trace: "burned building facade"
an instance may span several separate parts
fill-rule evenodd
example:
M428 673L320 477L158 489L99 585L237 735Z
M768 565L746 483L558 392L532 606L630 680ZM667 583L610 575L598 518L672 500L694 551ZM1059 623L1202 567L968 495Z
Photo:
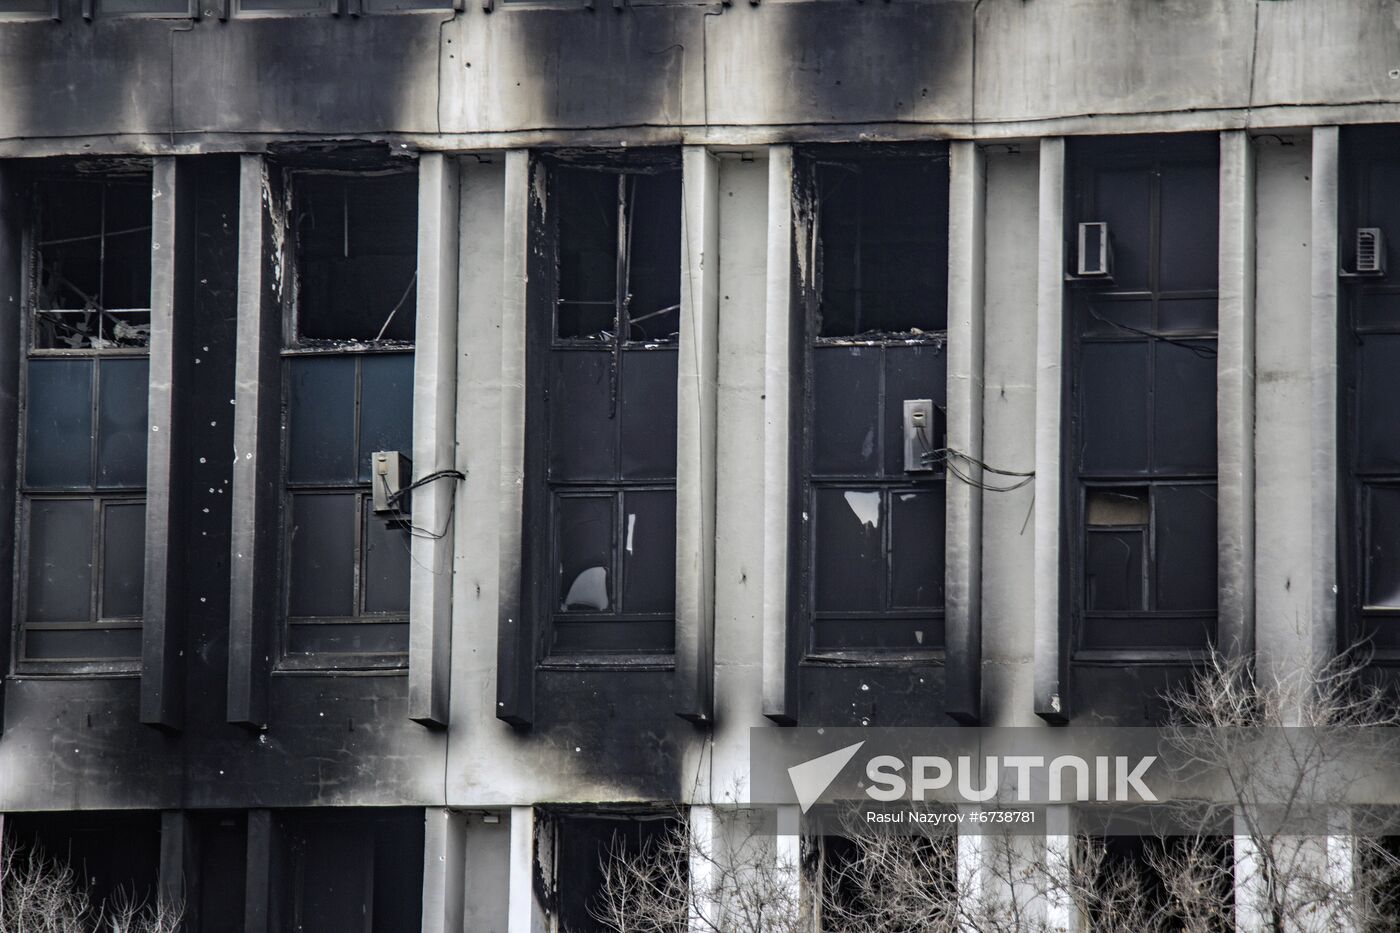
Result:
M797 726L1147 724L1161 720L1161 695L1216 645L1277 665L1313 665L1366 638L1380 670L1400 658L1400 435L1393 423L1400 327L1390 253L1400 241L1400 30L1387 0L765 0L739 4L613 0L0 0L0 524L0 626L6 633L0 800L7 835L69 857L95 892L177 893L200 933L590 930L601 839L650 839L683 813L693 833L712 831L711 809L744 794L751 730Z

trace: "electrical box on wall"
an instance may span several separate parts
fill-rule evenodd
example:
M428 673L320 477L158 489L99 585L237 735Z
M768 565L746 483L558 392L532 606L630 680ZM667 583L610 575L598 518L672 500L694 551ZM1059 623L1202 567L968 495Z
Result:
M1086 222L1078 224L1078 247L1077 276L1083 278L1099 278L1110 279L1112 275L1112 250L1108 225L1104 222Z
M407 515L409 511L408 495L404 492L411 482L412 463L410 459L399 451L376 451L371 454L372 509L376 515L387 516Z
M903 407L904 472L937 472L942 470L942 450L946 430L942 410L929 399L904 399Z

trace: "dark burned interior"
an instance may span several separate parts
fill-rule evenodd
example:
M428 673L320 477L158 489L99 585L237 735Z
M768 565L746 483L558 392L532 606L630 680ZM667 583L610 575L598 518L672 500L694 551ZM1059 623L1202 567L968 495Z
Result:
M1214 136L1075 140L1070 147L1072 190L1069 243L1077 223L1106 223L1113 261L1111 277L1071 281L1067 299L1068 386L1071 424L1066 434L1067 514L1072 525L1067 595L1075 617L1074 646L1080 658L1186 658L1185 652L1204 649L1215 637L1217 595L1216 440L1216 309L1218 278L1218 147Z
M546 174L549 204L541 237L546 246L546 284L532 295L527 326L529 378L526 527L528 542L526 596L547 633L543 641L547 656L578 659L591 655L649 657L668 655L674 647L677 376L681 259L681 193L679 152L631 154L626 161L592 161L568 157L544 159L537 168Z
M636 864L638 860L661 867L654 877L676 880L684 883L689 866L675 846L679 835L685 832L685 821L673 815L618 812L589 813L558 811L552 815L553 843L553 863L547 869L553 880L554 903L558 929L572 933L612 933L617 928L605 922L605 905L608 888L603 869L612 859ZM623 891L614 883L611 892L615 897Z

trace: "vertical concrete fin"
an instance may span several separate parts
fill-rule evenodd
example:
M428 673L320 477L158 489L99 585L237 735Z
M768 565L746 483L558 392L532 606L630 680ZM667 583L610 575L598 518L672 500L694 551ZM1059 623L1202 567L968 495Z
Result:
M1034 697L1035 713L1048 721L1061 722L1068 720L1068 624L1061 617L1061 452L1063 329L1065 139L1048 137L1040 145L1038 246L1035 478L1034 532L1035 536L1034 603L1035 624Z
M244 933L273 933L280 928L275 899L275 889L280 865L276 864L278 860L277 827L273 812L267 809L250 809L247 814L245 901Z
M463 815L445 808L427 808L425 812L424 863L422 901L422 933L464 933L464 891L466 876L466 820Z
M504 254L500 317L501 348L500 381L499 571L499 597L496 717L519 727L529 726L534 718L535 622L528 615L522 594L523 520L526 396L526 330L531 221L536 208L531 185L532 160L526 149L507 152L505 177Z
M0 373L0 487L14 491L18 486L20 430L19 395L20 375L25 355L22 348L22 317L28 310L23 295L28 276L24 273L22 221L24 214L24 186L12 161L0 166L0 311ZM12 636L22 621L13 616L15 573L0 573L0 634L6 647L14 644ZM0 566L14 568L16 557L16 535L0 535ZM0 496L0 520L7 529L15 527L16 495ZM4 690L0 690L0 732L4 725Z
M775 722L790 723L798 720L798 682L788 614L788 553L792 508L789 471L789 447L792 429L790 387L793 304L793 151L791 146L772 146L769 152L768 220L765 318L764 433L764 490L762 591L763 595L763 645L762 668L763 714Z
M510 811L509 890L507 933L545 933L548 927L543 908L535 894L535 867L538 844L537 833L541 830L533 806L513 806Z
M192 217L178 184L177 158L159 157L153 159L149 368L144 581L140 713L141 722L166 729L179 729L183 719L183 678L180 592L184 575L181 570L184 509L176 507L184 485L177 453L184 449L184 439L176 434L183 426L177 415L177 399L185 395L177 375L188 352L181 339L188 325L176 311L177 280L188 276L189 244L178 243L178 237L193 238Z
M968 456L964 469L973 482L981 479L983 389L985 164L983 155L974 142L962 141L951 143L950 163L947 378L947 446ZM945 712L961 723L977 723L981 717L981 564L982 490L949 474L946 478L946 669Z
M229 722L256 728L268 720L268 681L272 659L272 627L277 619L278 483L280 472L280 308L272 267L282 260L270 220L273 207L264 159L258 155L243 155L240 166L239 241L235 376L234 455L231 495L239 507L233 510L231 531L229 649L226 716Z
M1337 442L1337 400L1339 306L1338 301L1338 239L1339 127L1325 126L1313 129L1312 157L1311 276L1311 463L1312 619L1307 631L1312 632L1311 663L1315 668L1329 662L1337 644Z
M718 160L703 147L686 147L683 157L683 195L680 333L678 349L678 401L676 497L676 621L675 644L677 714L693 722L709 722L713 717L715 469L719 308L718 285Z
M1252 656L1254 649L1254 491L1255 243L1255 180L1253 144L1244 130L1222 131L1220 138L1220 184L1217 399L1219 583L1219 649L1229 654Z
M424 153L419 164L417 308L414 366L412 461L415 479L441 470L456 470L455 415L457 336L457 290L459 227L457 161L440 153ZM410 584L409 717L423 725L445 726L449 719L452 606L452 535L453 503L462 495L458 482L449 475L414 489L412 499L413 523L430 534L417 533L413 539Z

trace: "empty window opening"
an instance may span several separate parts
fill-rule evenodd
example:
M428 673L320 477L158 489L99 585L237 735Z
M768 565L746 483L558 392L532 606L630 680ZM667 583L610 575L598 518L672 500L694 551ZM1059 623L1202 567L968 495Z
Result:
M421 927L422 878L424 831L422 810L396 810L329 813L289 812L281 815L286 870L283 874L285 929L308 933L416 933Z
M159 815L154 812L81 811L65 812L11 813L5 817L5 845L13 847L21 860L33 851L51 862L47 876L52 879L54 870L72 870L71 890L94 910L127 902L148 903L157 895L161 840Z
M1118 835L1100 838L1082 837L1077 840L1077 864L1071 874L1071 885L1078 890L1091 933L1108 933L1136 929L1185 929L1223 933L1234 928L1234 857L1231 839L1211 836L1170 836L1162 837Z
M672 342L678 337L680 313L681 172L676 168L645 172L606 170L560 164L554 178L559 241L556 337L562 340Z
M548 653L576 658L590 654L664 655L673 651L675 602L675 486L677 430L677 334L679 329L681 198L679 158L662 152L620 166L612 162L545 161L537 168L546 173L550 201L541 232L555 278L531 307L529 340L531 467L526 521L532 559L540 567L531 595L537 616L549 624Z
M607 813L601 814L557 814L553 819L553 847L545 847L542 856L550 859L541 874L553 881L558 929L576 933L615 933L622 928L613 913L634 921L641 918L627 916L627 904L637 904L635 884L645 879L654 887L647 901L660 929L666 929L667 909L684 916L679 909L687 900L686 822L674 815ZM609 904L623 909L610 912Z
M300 170L291 173L296 261L296 336L300 344L311 345L327 342L413 342L416 313L417 258L417 176L414 172L355 173Z
M147 346L150 334L151 236L152 187L150 173L89 177L76 173L38 178L35 187L34 270L31 340L35 349L105 349Z
M930 153L921 157L898 157L884 154L831 160L819 155L814 174L817 226L815 238L820 309L818 337L844 338L940 332L946 330L948 181L946 155Z
M826 835L812 838L809 859L816 861L817 905L820 912L819 930L829 933L875 929L872 918L883 918L898 930L908 921L929 929L957 928L959 917L955 838L941 835L907 835L890 832L873 831L855 836Z

